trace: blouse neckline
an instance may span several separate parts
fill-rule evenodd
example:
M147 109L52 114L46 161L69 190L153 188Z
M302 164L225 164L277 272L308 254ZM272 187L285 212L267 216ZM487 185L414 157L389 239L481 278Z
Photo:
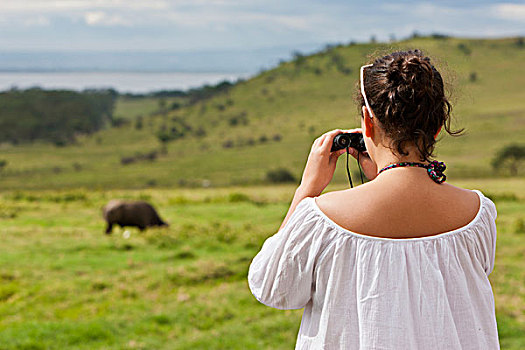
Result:
M381 241L404 242L410 242L432 240L443 238L468 229L476 223L481 215L483 206L483 194L478 190L473 190L479 196L479 207L475 217L470 222L463 226L453 230L433 235L420 237L408 238L397 238L381 237L363 234L351 231L341 226L328 217L319 207L316 202L315 197L307 197L306 199L320 216L331 225L337 229L345 233L358 238Z

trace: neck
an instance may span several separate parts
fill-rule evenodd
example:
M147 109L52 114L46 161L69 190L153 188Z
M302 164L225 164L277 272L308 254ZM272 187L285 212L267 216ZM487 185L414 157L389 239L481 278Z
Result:
M378 171L389 165L402 162L421 162L421 159L418 152L413 149L407 149L408 153L406 156L395 154L388 148L383 148L375 154L374 160L377 166ZM422 162L426 164L428 162Z

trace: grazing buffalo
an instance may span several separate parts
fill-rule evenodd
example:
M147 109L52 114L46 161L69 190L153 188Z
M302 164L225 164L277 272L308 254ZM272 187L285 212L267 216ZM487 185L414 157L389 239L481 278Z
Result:
M110 234L112 230L112 226L115 224L121 227L128 226L133 226L138 227L142 232L146 227L155 226L169 226L159 216L153 207L149 203L142 201L133 201L111 200L107 205L102 208L103 216L107 223L106 234Z

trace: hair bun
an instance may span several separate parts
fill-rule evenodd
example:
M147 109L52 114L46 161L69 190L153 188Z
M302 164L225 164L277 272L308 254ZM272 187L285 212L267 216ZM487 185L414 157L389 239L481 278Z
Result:
M389 67L387 76L391 84L395 86L401 84L417 93L415 94L427 93L431 90L434 78L434 70L429 58L424 56L421 51L417 50L407 52L403 55L395 55Z

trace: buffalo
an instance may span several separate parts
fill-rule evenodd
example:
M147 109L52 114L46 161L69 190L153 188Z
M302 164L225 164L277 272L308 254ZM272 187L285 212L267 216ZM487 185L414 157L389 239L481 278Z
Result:
M111 234L113 225L115 224L121 227L130 226L138 227L142 232L146 227L157 226L168 226L168 224L161 219L152 205L144 201L134 201L112 200L102 209L104 219L106 220L107 226L105 233L107 234Z

